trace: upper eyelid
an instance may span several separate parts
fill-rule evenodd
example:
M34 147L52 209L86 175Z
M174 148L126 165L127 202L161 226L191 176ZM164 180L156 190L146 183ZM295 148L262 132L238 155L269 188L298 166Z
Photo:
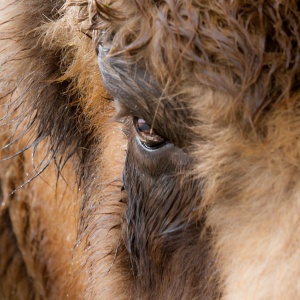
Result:
M113 117L113 121L126 125L128 131L135 127L134 126L134 118L139 118L144 119L151 127L151 122L149 122L148 118L143 116L145 115L142 112L140 113L135 112L131 110L127 107L122 105L116 101L115 102L116 106L116 110L114 115ZM167 142L173 144L174 142L169 138L168 134L166 134L154 125L152 129L157 134L164 138Z
M132 111L125 106L122 105L118 102L120 101L115 101L115 113L113 117L113 119L115 122L126 123L126 119L130 118L130 123L134 124L134 118L137 118L144 119L146 123L151 124L147 119L142 116L142 114L137 114L137 113ZM156 132L158 132L154 126L153 130Z
M116 120L125 118L129 117L132 118L137 117L145 120L150 124L151 124L148 119L150 118L146 117L144 112L140 110L136 109L137 110L133 110L126 106L122 104L119 100L115 99L114 98L115 110L114 119Z

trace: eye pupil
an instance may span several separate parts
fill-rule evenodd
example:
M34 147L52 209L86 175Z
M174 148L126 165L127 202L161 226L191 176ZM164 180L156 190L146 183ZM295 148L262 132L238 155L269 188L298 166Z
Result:
M146 134L151 134L151 126L147 123L146 122L144 119L138 119L137 121L137 125L136 127L139 132L142 132Z
M165 138L164 138L158 134L152 129L150 124L145 121L144 119L135 117L134 120L134 126L136 130L137 136L138 138L145 147L153 149L158 148L162 146L167 142Z

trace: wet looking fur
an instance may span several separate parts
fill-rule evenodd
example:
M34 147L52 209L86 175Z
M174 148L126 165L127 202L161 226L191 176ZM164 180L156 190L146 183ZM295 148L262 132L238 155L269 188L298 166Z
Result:
M9 0L0 5L0 95L1 99L0 250L0 299L291 299L299 298L299 269L300 254L298 250L299 212L299 85L300 11L297 1L211 1L69 0L65 1ZM149 134L164 142L146 144Z

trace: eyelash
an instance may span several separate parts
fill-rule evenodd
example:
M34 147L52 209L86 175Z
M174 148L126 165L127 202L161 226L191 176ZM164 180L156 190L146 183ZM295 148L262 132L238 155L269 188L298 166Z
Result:
M157 133L156 132L156 131L152 129L150 124L147 123L144 119L136 117L134 117L133 120L133 124L136 134L137 137L145 148L153 150L161 147L168 143L167 139L166 139Z

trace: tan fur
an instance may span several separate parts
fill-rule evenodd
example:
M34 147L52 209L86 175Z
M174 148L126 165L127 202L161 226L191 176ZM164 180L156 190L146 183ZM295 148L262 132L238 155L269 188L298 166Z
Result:
M94 212L87 225L88 227L85 233L88 237L89 243L89 249L87 249L87 261L90 277L88 282L87 299L131 299L130 292L131 288L130 278L124 277L119 271L115 263L116 252L120 251L119 246L121 242L120 234L121 230L120 225L125 205L119 201L126 196L121 192L122 184L121 179L127 142L121 126L117 123L111 123L101 128L103 138L101 146L98 164L99 164L99 174L96 174L91 204ZM113 253L113 256L108 256L109 253Z
M209 204L207 224L213 228L215 236L214 241L216 254L222 281L223 299L297 299L299 295L299 269L298 265L299 255L297 248L298 242L299 212L299 142L297 137L299 133L299 119L294 117L299 113L288 110L284 107L280 106L269 115L264 124L267 128L268 135L262 138L259 134L255 133L245 136L242 128L237 128L228 123L226 111L221 109L217 115L214 107L221 107L224 103L224 96L213 93L207 93L200 109L205 111L205 121L208 126L198 128L202 136L209 138L210 144L202 143L195 154L199 162L196 171L199 176L205 175L207 179L203 201Z
M59 298L64 299L70 297L74 299L81 296L85 274L77 270L82 268L73 247L76 240L76 230L79 217L80 193L77 188L71 165L65 168L63 176L56 182L57 171L53 165L49 166L46 171L32 182L20 188L36 171L33 169L30 150L21 155L1 163L1 177L2 187L7 187L3 191L4 198L1 199L1 222L3 227L7 215L10 219L11 225L5 224L8 228L1 230L1 245L5 244L1 251L1 264L5 269L5 260L14 260L1 278L1 299L55 299ZM1 155L3 160L10 155L15 154L18 149L22 149L22 140ZM7 239L5 230L11 230L12 238ZM38 153L43 154L45 144L41 144ZM35 164L40 160L37 154ZM11 195L16 189L20 190ZM8 135L7 131L3 137ZM29 141L24 138L25 142ZM63 178L67 178L66 182Z
M191 297L199 299L298 299L300 295L299 213L300 209L300 154L299 57L299 3L278 1L247 3L243 1L91 1L71 0L53 4L35 0L9 1L0 4L0 96L1 100L0 165L0 298L7 299L187 299ZM132 117L145 119L177 149L161 161L159 157L140 149L132 123ZM179 180L163 196L154 194L162 187L154 184L167 163L169 158ZM172 223L182 211L185 231L190 225L197 235L188 245L167 241L173 232L181 232L181 224ZM175 198L168 212L178 205L178 215L163 215L163 221L151 205L165 203ZM127 183L124 192L122 176L129 177L126 167L137 174L136 181ZM128 79L135 98L122 94L123 83ZM54 121L47 124L47 112L42 105L58 109L51 115ZM148 261L150 284L140 282ZM145 197L139 200L128 196L129 187ZM134 213L153 213L143 224ZM204 244L205 261L200 263L198 248ZM191 201L192 213L185 217L185 201ZM102 82L97 61L96 49L101 52L100 68L104 77ZM126 65L124 79L118 83L120 66ZM104 85L116 93L114 105ZM137 203L144 209L133 208L133 217L127 207ZM115 106L121 107L118 112L119 123L114 121ZM159 223L172 225L159 231L156 227ZM204 274L202 278L197 272L190 269L196 265ZM76 119L73 127L63 126L65 117L66 123ZM40 140L35 140L42 132L49 132ZM67 131L64 137L59 136L59 129ZM51 94L51 86L57 88L56 95ZM151 228L135 228L149 223ZM174 173L165 176L172 182ZM145 246L137 250L131 244ZM88 140L77 144L82 136ZM146 212L146 199L151 209ZM56 123L62 126L51 131ZM143 185L150 188L143 194ZM190 191L193 198L184 198ZM131 161L125 162L126 152ZM204 281L194 283L195 278Z

